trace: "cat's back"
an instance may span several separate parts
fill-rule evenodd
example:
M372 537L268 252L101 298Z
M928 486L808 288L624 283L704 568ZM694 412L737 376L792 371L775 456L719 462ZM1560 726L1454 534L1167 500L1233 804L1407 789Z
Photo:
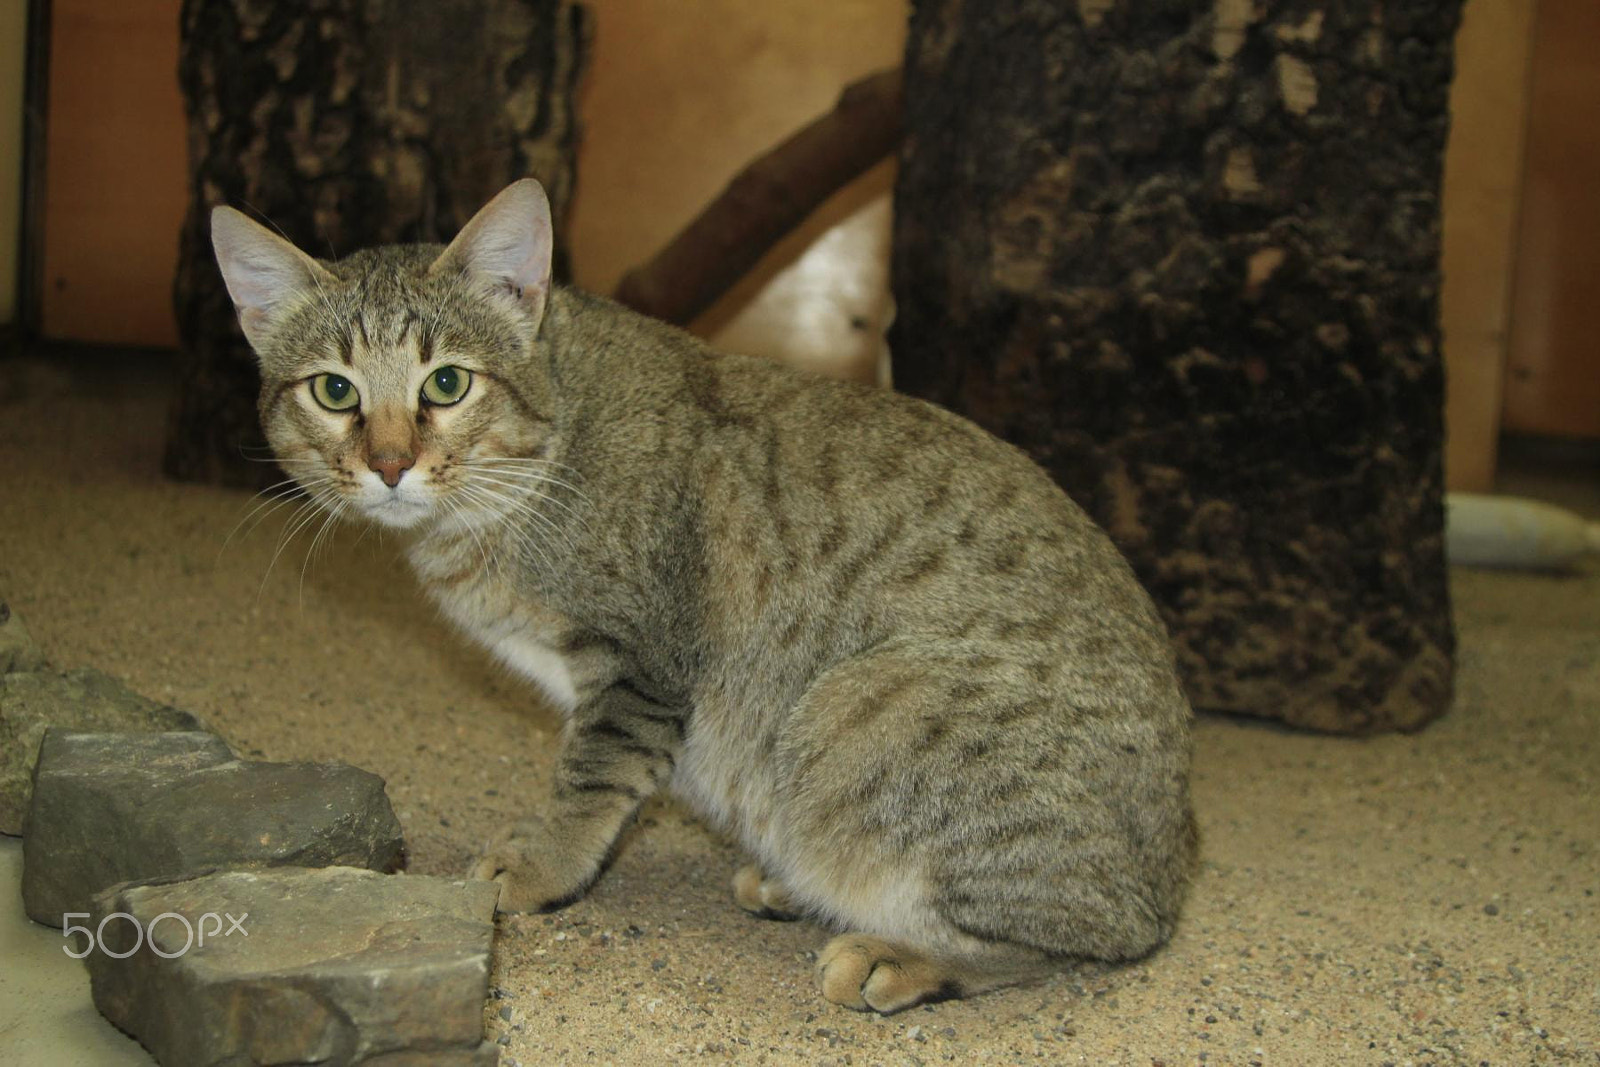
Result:
M708 628L730 640L764 640L800 661L837 658L890 637L910 633L1045 649L1102 679L1109 670L1160 694L1171 715L1184 714L1166 634L1147 596L1109 539L1028 456L958 415L889 390L830 379L760 358L718 352L679 331L585 294L570 294L562 325L582 350L595 403L608 413L586 423L586 438L604 437L610 476L638 484L614 487L613 499L641 500L661 491L663 465L674 469L672 493L695 498L695 534L704 544L707 573L716 575L707 608Z

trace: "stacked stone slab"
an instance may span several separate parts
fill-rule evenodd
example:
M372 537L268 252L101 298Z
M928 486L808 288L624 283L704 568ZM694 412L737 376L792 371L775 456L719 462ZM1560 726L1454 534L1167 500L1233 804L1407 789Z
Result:
M483 1041L482 1012L488 989L496 884L388 874L403 858L402 831L377 775L343 764L245 762L188 713L147 700L102 671L51 671L17 616L0 601L0 832L24 834L23 902L30 917L67 932L90 970L95 1004L104 1015L172 1067L271 1063L366 1064L388 1067L484 1067L498 1062L498 1046Z
M110 734L66 733L52 729L46 733L35 773L32 804L25 824L23 898L29 917L59 928L66 913L88 913L96 894L118 883L152 881L230 868L353 866L388 872L398 865L403 847L401 829L378 776L344 764L274 763L237 760L222 739L207 733Z
M121 887L99 897L92 920L96 927L107 915L104 943L87 955L96 1005L112 1022L137 1037L164 1065L308 1063L480 1067L498 1062L498 1046L483 1040L482 1010L487 993L497 885L379 874L365 870L335 867L220 873L170 884ZM147 943L118 960L142 936ZM212 931L202 945L197 931Z
M41 743L25 827L23 897L29 916L71 933L73 952L86 960L97 1008L169 1066L298 1063L483 1067L498 1062L498 1047L483 1041L481 1014L488 987L497 885L388 874L404 855L400 827L377 776L343 764L238 761L223 740L203 732L77 734L51 729Z
M87 731L190 731L204 729L201 721L188 712L150 700L132 691L119 679L95 669L60 671L50 669L19 615L0 598L0 834L20 835L29 802L34 764L45 732L50 727Z

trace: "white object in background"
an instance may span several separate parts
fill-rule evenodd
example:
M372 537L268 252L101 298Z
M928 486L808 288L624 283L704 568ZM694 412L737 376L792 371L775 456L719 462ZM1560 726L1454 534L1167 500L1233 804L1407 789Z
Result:
M1556 570L1574 567L1588 553L1600 551L1600 523L1590 522L1567 510L1541 502L1520 498L1452 492L1447 494L1446 549L1450 564Z

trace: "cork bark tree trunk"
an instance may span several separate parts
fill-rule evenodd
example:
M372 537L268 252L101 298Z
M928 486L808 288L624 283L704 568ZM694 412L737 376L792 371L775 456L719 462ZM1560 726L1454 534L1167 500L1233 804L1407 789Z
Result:
M575 88L587 53L587 11L573 0L433 0L421 5L386 0L338 0L286 5L263 0L185 0L181 14L180 82L188 117L191 187L174 293L181 343L180 391L170 416L164 467L174 478L257 485L275 468L246 460L243 453L263 442L256 415L257 371L237 326L209 245L209 210L226 202L264 218L312 254L330 258L376 243L446 240L500 188L519 177L537 176L549 194L559 236L575 181Z
M1275 0L1079 0L1075 2L917 0L908 41L906 142L896 197L893 277L898 314L891 336L896 386L958 410L1030 451L1116 539L1165 613L1194 705L1347 733L1416 728L1443 711L1451 698L1453 641L1442 549L1442 371L1438 321L1439 203L1453 39L1462 0Z

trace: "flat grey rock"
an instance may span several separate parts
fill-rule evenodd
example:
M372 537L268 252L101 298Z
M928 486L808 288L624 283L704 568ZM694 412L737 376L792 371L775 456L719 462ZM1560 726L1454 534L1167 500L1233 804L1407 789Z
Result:
M0 598L0 675L22 671L35 671L44 667L44 659L19 615L14 612L4 600Z
M69 671L3 669L7 658L4 633L21 622L13 613L10 621L0 625L0 833L19 835L29 803L34 762L45 731L51 727L80 731L185 731L203 729L203 725L193 714L149 700L129 689L120 679L95 669ZM32 663L25 653L13 652L13 663Z
M60 929L64 912L88 912L95 894L118 883L189 877L221 869L286 866L309 867L343 866L390 870L399 862L403 846L401 828L377 775L345 764L273 763L236 760L222 740L208 733L80 734L51 729L41 745L24 837L23 899L29 917Z
M218 873L180 882L116 887L96 900L93 923L119 912L104 925L104 942L86 956L96 1005L105 1016L144 1045L163 1065L365 1064L389 1067L484 1067L498 1062L498 1047L483 1040L483 1009L488 989L496 884L331 867ZM203 922L209 933L202 946L196 933Z

